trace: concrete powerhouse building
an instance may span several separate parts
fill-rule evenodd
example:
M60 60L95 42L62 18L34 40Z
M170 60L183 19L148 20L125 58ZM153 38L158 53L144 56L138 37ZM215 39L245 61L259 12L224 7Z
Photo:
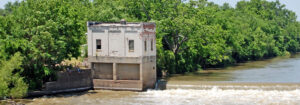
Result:
M127 22L122 19L120 23L112 23L90 22L87 23L88 27L87 37L88 49L88 61L91 65L93 80L93 84L95 89L105 89L128 90L136 90L140 91L149 88L154 88L156 80L156 46L155 23L147 23L141 22L139 23Z

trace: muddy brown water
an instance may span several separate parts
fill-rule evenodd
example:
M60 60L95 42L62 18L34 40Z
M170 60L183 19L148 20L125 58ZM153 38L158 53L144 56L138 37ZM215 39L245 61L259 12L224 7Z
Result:
M211 105L247 105L251 104L266 105L300 105L300 54L297 54L290 57L280 57L259 61L243 63L231 67L206 71L201 71L193 73L189 73L182 75L174 75L168 79L167 88L166 90L150 90L143 92L118 91L100 90L91 90L86 92L63 94L51 96L47 96L29 99L15 100L16 102L31 105L145 105ZM6 103L2 101L1 103Z

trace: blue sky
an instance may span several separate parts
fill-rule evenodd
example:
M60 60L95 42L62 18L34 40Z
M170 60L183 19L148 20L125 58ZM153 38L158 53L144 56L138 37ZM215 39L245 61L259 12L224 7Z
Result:
M5 4L9 2L20 1L18 0L0 0L0 8L2 8L3 9Z
M298 17L298 19L296 20L300 21L300 0L278 0L282 3L286 5L286 8L295 12L296 12L296 13ZM235 6L238 1L242 1L240 0L209 0L207 1L211 1L217 4L220 4L221 5L226 2L230 4L233 8ZM4 6L7 2L12 1L10 2L19 1L21 0L0 0L0 8L4 8ZM267 0L270 1L276 1L274 0Z

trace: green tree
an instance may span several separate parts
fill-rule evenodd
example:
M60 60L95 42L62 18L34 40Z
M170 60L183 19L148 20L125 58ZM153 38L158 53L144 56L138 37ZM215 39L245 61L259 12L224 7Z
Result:
M121 19L125 19L130 22L134 22L139 21L156 23L157 49L157 66L159 71L167 71L170 73L181 73L190 72L211 67L221 67L232 64L245 61L262 59L286 54L290 52L294 53L299 51L300 43L300 24L296 19L296 14L288 9L278 1L254 0L238 2L234 9L227 4L220 6L206 0L192 0L188 1L176 0L115 0L111 1L103 0L65 0L61 1L55 0L26 0L20 2L7 4L6 8L0 12L4 16L0 16L0 40L2 48L0 51L0 59L7 59L12 57L16 52L20 52L24 58L21 66L24 70L21 74L29 85L31 89L41 88L43 83L50 80L54 73L62 68L56 65L63 61L80 55L80 46L85 43L86 21L117 22Z
M20 73L22 73L22 68L21 68L23 57L19 54L21 53L16 53L8 60L0 60L0 99L5 98L3 97L20 98L26 95L27 90L28 86L23 80L23 77L20 76Z
M41 88L43 83L49 80L52 76L57 71L62 69L56 65L61 63L64 59L69 59L72 57L78 57L80 54L80 47L85 41L85 37L84 33L86 28L87 14L85 10L87 10L85 5L89 5L89 0L67 0L63 1L51 0L52 1L44 0L27 0L21 2L17 8L13 8L11 14L4 17L5 21L1 24L3 35L4 35L2 39L4 46L4 52L11 55L19 51L24 57L22 67L25 71L21 73L25 78L31 89Z

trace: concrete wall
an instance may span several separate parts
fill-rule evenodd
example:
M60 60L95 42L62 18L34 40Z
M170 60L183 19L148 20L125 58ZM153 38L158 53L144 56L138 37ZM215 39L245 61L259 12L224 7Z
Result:
M108 31L109 43L109 56L126 56L124 55L125 49L124 51L125 44L124 35L123 31L119 30L110 30Z
M140 64L117 64L117 70L116 68L117 74L116 72L117 76L117 80L140 80Z
M94 86L103 89L106 87L109 89L113 87L116 89L117 88L123 88L121 87L116 87L119 86L125 86L128 81L126 82L119 82L117 81L127 80L132 81L136 80L140 80L142 85L140 89L154 88L156 80L156 56L145 56L143 57L96 57L92 57L88 60L91 62L98 63L115 63L116 67L116 79L111 81L104 81L105 83L96 83L99 82L104 82L102 81L106 79L96 78L93 79L98 81L94 81ZM101 75L101 73L95 71L93 75ZM139 85L135 85L132 87L140 87ZM129 82L132 83L138 83L136 82ZM111 83L111 85L107 84L106 83ZM94 67L93 70L97 70ZM132 84L127 84L130 85L134 85Z
M95 30L95 31L91 33L91 37L92 37L90 42L92 42L92 44L88 46L88 47L92 48L87 50L93 50L91 51L93 55L94 56L108 56L109 54L108 49L109 51L108 47L109 43L108 44L109 40L108 42L108 36L107 34L108 32L104 30L98 31L100 30ZM101 39L102 46L101 50L97 51L96 48L96 40L99 40L97 39Z
M142 76L143 74L142 78L143 76L142 82L143 80L143 88L145 89L150 88L154 88L157 77L156 79L156 56L146 56L148 57L143 57L142 70L143 68L142 72L143 72Z
M88 26L87 40L88 44L88 55L89 57L98 56L107 56L126 57L133 57L148 56L152 56L156 55L155 24L153 23L130 23L126 24L114 23L104 23L96 25ZM127 49L129 49L128 42L130 40L134 40L134 50L135 51L131 52ZM102 47L101 50L96 50L96 41L97 39L101 39L101 43ZM148 42L147 43L147 51L145 51L144 41ZM153 50L151 50L151 40L153 40Z
M98 57L90 57L88 58L88 62L93 63L128 63L137 64L142 62L142 57L113 57L102 56Z
M97 79L93 79L94 87L94 89L102 89L119 90L127 90L142 91L143 89L142 81L138 80L117 80L119 81L111 80L107 80Z
M155 29L155 25L153 24L149 24L145 23L143 26L142 39L142 56L156 56L156 40ZM153 46L152 45L153 49L152 51L151 49L151 41L154 41L152 42ZM145 49L145 40L146 42L146 52Z
M98 79L107 79L112 80L113 78L113 63L94 63L93 66L94 66L93 73L93 75L94 73L93 78Z
M130 57L138 57L142 55L142 49L141 44L142 46L142 41L140 39L140 33L137 31L132 31L126 30L125 33L125 56ZM129 51L129 40L134 40L134 50L133 52Z
M105 56L132 57L137 57L141 56L141 47L142 47L140 35L142 31L142 27L141 23L135 23L123 25L114 23L115 24L106 24L96 25L88 27L88 34L87 32L88 38L87 37L88 47L88 55L89 57L96 56ZM134 40L134 52L129 52L128 49L128 41L130 40ZM96 41L97 39L101 39L102 46L101 51L97 51L96 48Z
M81 72L74 71L66 72L58 72L57 75L57 81L51 82L47 82L46 85L46 91L54 91L63 90L79 88L87 88L92 87L92 83L91 70L89 69L85 70L81 70Z

